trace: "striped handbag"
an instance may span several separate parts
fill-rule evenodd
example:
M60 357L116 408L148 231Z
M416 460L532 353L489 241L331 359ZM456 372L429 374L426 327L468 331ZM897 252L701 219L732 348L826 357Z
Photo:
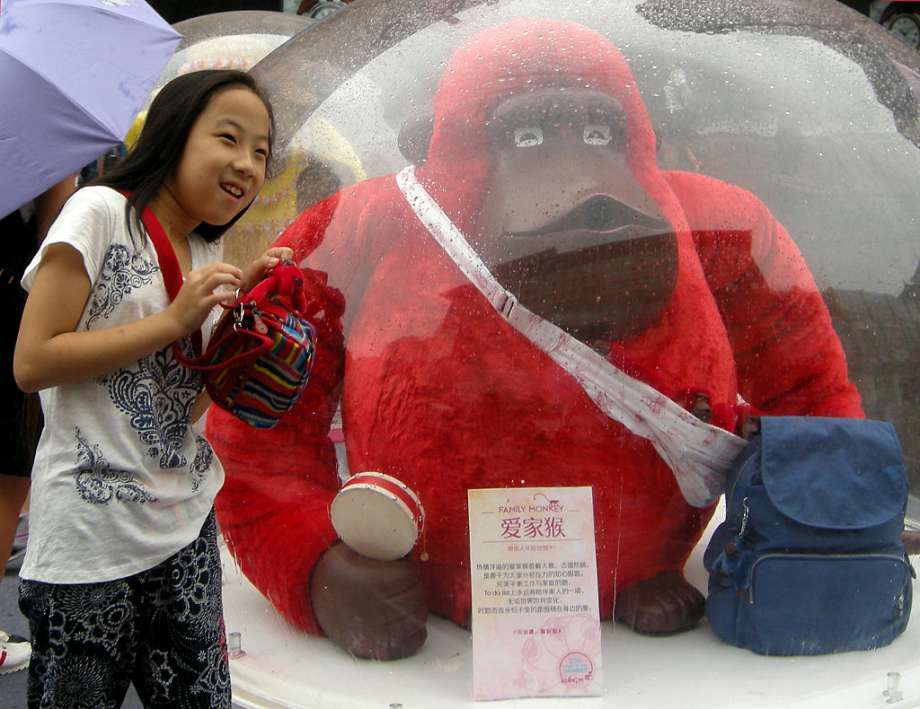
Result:
M188 367L205 373L205 386L214 403L256 428L265 429L274 427L282 416L297 403L307 383L313 362L315 349L315 330L303 316L303 282L299 267L290 262L280 264L259 284L246 294L241 295L220 320L203 355L194 359L185 358L177 348L175 355ZM294 283L294 292L277 289L278 284Z
M214 403L254 427L261 429L272 428L298 401L307 384L315 353L315 330L303 314L306 308L302 272L295 263L281 262L267 274L265 278L247 293L240 294L218 322L205 352L201 354L201 334L197 330L191 337L195 356L189 356L174 342L173 355L185 366L203 372L206 388ZM181 288L181 271L168 238L151 210L145 209L142 219L156 250L167 291L172 300Z

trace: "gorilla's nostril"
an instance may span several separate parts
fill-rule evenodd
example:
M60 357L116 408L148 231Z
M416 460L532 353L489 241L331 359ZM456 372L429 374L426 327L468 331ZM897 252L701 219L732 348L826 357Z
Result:
M601 231L617 225L613 224L613 211L612 206L609 201L603 198L594 198L584 205L583 210L583 214L584 226L589 229Z

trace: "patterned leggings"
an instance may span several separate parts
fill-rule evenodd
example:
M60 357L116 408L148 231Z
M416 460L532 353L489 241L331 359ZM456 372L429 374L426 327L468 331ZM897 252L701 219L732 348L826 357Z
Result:
M20 608L29 621L33 647L28 680L28 708L118 709L132 681L145 707L193 708L230 707L230 683L222 608L220 563L213 510L196 540L156 567L126 578L108 582L84 584L52 584L22 580L20 586Z

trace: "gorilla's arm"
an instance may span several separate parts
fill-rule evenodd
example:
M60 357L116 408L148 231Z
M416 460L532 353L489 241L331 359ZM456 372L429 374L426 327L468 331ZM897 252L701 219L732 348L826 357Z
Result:
M859 393L849 380L845 355L825 304L804 259L785 229L758 198L749 192L716 179L689 173L667 173L666 178L683 206L694 235L704 273L720 311L734 351L740 394L762 414L863 417Z
M321 633L310 606L307 590L311 572L318 560L336 540L327 512L338 487L335 453L327 434L340 396L344 364L344 350L341 318L344 304L341 295L327 284L325 274L305 269L305 289L308 306L307 315L316 328L317 342L313 372L300 402L271 430L256 430L215 406L209 412L207 435L225 468L227 480L215 503L220 526L230 548L245 575L265 594L288 621L312 633ZM298 264L324 238L338 200L334 196L303 215L276 243L293 247Z

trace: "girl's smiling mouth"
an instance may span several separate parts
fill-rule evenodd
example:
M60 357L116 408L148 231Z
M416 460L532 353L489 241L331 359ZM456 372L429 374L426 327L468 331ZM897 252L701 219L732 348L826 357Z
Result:
M232 183L222 182L220 185L221 189L235 199L239 199L245 194L245 190L241 187L237 185Z

